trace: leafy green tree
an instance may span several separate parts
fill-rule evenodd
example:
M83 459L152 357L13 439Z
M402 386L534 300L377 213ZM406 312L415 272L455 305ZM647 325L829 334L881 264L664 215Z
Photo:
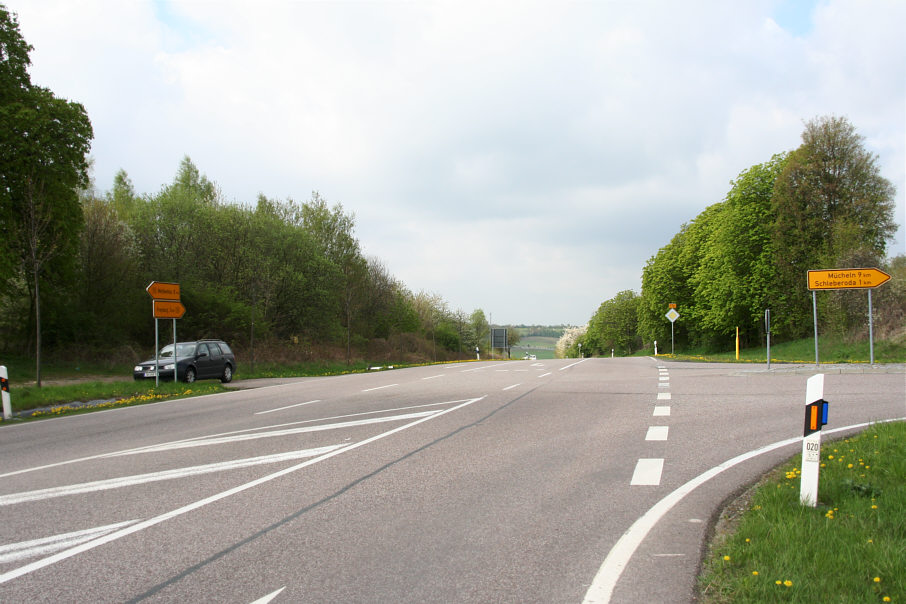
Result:
M72 262L82 221L78 190L88 184L88 153L93 133L87 114L81 104L58 98L49 90L31 84L27 71L31 47L20 35L17 19L0 5L0 82L3 86L0 96L0 194L6 211L2 217L10 243L6 256L21 266L29 287L35 327L35 348L37 384L41 384L42 309L41 286L43 279L58 280L73 276Z
M645 343L659 340L661 351L670 339L671 326L665 315L671 303L677 303L681 318L675 323L674 335L676 346L690 344L706 344L710 342L710 331L704 330L702 316L705 310L697 305L692 278L700 268L703 255L702 250L706 245L724 208L721 204L714 204L703 211L690 223L683 225L679 233L647 263L643 270L641 299L639 303L639 333Z
M593 355L609 354L612 349L621 354L631 354L641 348L642 340L638 333L638 318L641 299L638 294L631 290L620 291L614 298L604 302L590 320L584 337L582 350L584 354Z
M79 340L85 342L114 342L127 337L132 340L142 339L136 328L146 321L150 314L147 296L142 290L146 285L138 265L138 252L133 234L128 225L120 219L113 205L93 195L87 195L81 200L85 226L80 233L78 257L78 280L80 285L72 302L78 306Z
M342 277L340 283L340 297L346 335L346 348L347 364L351 359L351 346L354 315L364 306L363 294L366 290L367 264L361 254L359 242L354 235L354 216L344 213L341 204L336 204L333 208L329 208L326 201L315 190L310 201L301 206L301 223L313 236L325 255L339 270Z
M475 309L469 319L470 326L475 338L475 342L474 346L482 350L486 350L489 344L490 331L490 327L484 312L482 309Z
M114 209L119 217L124 218L128 216L133 210L138 198L131 180L125 170L119 169L115 175L112 189L107 193L106 198L108 202Z
M787 290L779 301L776 325L793 337L802 337L810 331L811 300L805 284L808 269L849 268L839 264L855 254L876 264L884 258L887 244L896 229L893 213L894 186L881 175L877 156L864 149L864 139L846 118L826 116L808 121L802 135L802 145L790 154L788 162L776 181L773 196L772 241L776 252L777 269Z
M702 330L709 332L708 339L716 342L739 328L744 340L757 340L763 333L763 313L782 289L778 285L770 225L772 219L771 202L775 180L785 164L785 155L776 155L770 162L756 165L743 172L734 181L712 230L702 247L700 264L689 280L694 289L695 306L699 311Z

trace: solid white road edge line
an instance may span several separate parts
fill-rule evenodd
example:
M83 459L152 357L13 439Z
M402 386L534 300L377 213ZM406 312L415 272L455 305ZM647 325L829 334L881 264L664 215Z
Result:
M390 384L382 386L375 387L361 390L361 392L369 392L384 389L398 386L400 384L396 383L398 384Z
M596 575L583 600L583 604L602 604L609 603L613 590L630 559L646 536L662 517L675 505L695 489L724 471L745 461L785 446L801 443L803 437L799 436L774 443L735 457L697 476L663 498L634 523L621 537L610 551ZM892 419L861 423L825 431L825 434L863 428L875 424L906 420L906 416Z
M560 368L559 371L563 371L588 360L590 360L586 358L575 362Z
M321 402L320 400L314 400L305 402L273 409L262 411L255 413L255 415L265 414L280 411L297 407L302 406L309 405L314 403Z
M352 450L379 440L459 409L484 399L484 397L469 399L462 403L426 417L421 418L388 431L349 445L257 479L157 516L32 563L12 570L0 575L0 585L12 580L100 546L182 515L231 496Z
M267 604L272 601L275 597L285 590L285 586L276 591L253 602L250 604Z

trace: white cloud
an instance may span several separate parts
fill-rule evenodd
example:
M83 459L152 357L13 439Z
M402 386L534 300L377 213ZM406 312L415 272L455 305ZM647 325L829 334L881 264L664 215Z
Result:
M847 115L879 156L885 176L897 185L897 219L903 223L906 155L906 44L901 36L906 4L894 1L825 0L794 10L786 0L615 3L445 3L310 3L285 0L196 2L13 0L6 5L19 14L23 35L34 46L32 80L85 104L97 132L93 149L98 186L108 188L117 169L126 168L139 190L151 193L170 180L185 153L232 199L251 204L257 194L305 199L313 189L356 214L361 243L412 289L434 291L465 311L480 306L503 322L584 323L602 301L625 289L637 289L643 263L706 206L721 200L738 173L798 144L804 121L823 114ZM895 250L905 251L902 227Z

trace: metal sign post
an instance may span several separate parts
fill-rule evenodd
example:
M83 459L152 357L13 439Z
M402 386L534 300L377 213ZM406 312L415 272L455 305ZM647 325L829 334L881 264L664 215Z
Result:
M155 385L159 386L160 367L159 358L159 319L169 318L173 320L173 347L174 383L178 381L177 377L178 362L176 344L176 319L182 318L186 310L180 300L181 289L179 283L153 281L145 288L152 298L152 314L155 320Z
M675 354L674 353L674 325L675 321L679 318L680 314L676 311L675 304L671 304L669 309L665 316L671 323L671 355Z
M885 272L875 268L850 268L852 269L807 270L808 289L812 291L813 297L813 312L814 322L816 366L819 365L816 290L855 289L868 289L868 313L870 348L870 363L874 365L873 342L873 326L871 290L890 280L891 276Z
M770 370L771 361L770 344L770 309L765 309L765 324L767 343L767 369Z

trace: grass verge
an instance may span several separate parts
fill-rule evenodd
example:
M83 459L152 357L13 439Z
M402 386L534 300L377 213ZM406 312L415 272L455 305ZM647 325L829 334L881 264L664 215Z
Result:
M848 342L833 336L819 337L818 355L820 363L870 363L871 355L868 341ZM771 343L771 363L815 363L815 348L813 339L803 339L779 344ZM682 350L673 355L663 353L663 349L659 351L659 356L681 360L688 360L708 362L737 362L734 349L723 352L713 352L697 350ZM906 344L886 341L874 342L874 358L876 364L902 363L906 362ZM740 350L740 357L738 362L767 363L767 347L755 347ZM639 352L640 357L650 354L651 350Z
M189 384L167 382L155 387L152 382L118 381L120 382L86 382L66 385L37 387L33 386L13 387L10 392L12 409L18 419L36 419L153 402L168 399L203 395L226 391L219 382L209 382Z
M818 507L812 508L799 504L801 455L768 475L751 495L748 507L730 530L715 537L698 582L702 600L705 604L783 602L906 602L906 427L906 423L876 424L855 437L822 443Z

